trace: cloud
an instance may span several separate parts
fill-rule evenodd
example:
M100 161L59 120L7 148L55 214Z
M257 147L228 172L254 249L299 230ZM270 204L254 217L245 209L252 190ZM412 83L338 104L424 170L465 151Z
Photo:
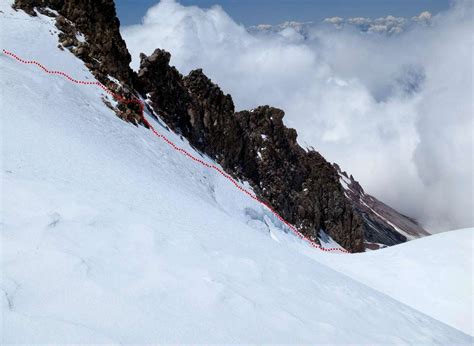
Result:
M370 35L345 24L340 30L324 23L297 28L292 24L283 25L276 30L250 31L234 22L219 5L207 9L183 6L171 0L163 0L148 10L141 25L123 28L123 34L133 57L133 66L137 68L139 52L150 54L157 46L172 52L172 63L184 74L195 68L202 67L204 72L232 96L238 109L250 109L262 104L274 105L286 111L285 123L298 130L300 143L304 146L313 146L329 160L338 163L357 178L368 191L406 214L417 218L432 230L443 230L473 225L473 178L472 29L472 2L458 0L449 11L433 16L422 13L419 17L431 25L410 25L396 35ZM370 21L370 25L396 27L405 20L389 16L384 18ZM364 19L353 19L353 23L364 23ZM330 20L337 24L338 18Z
M347 26L351 26L363 32L382 34L393 35L399 34L416 25L426 25L430 24L432 16L430 12L425 11L416 16L412 17L410 20L402 17L395 17L391 15L374 19L362 17L354 17L345 19L340 17L333 17L324 19L323 23L332 25L337 29L341 29Z
M248 27L248 31L255 34L262 33L276 33L288 28L292 28L306 38L311 30L320 25L331 25L334 29L353 28L363 32L378 34L393 35L399 34L412 27L418 25L430 25L432 14L426 11L409 19L401 17L395 17L390 15L374 19L363 17L342 18L338 16L326 18L321 23L311 22L300 22L290 21L275 25L271 25L265 24Z
M339 29L342 28L345 22L344 18L335 16L336 17L325 18L322 23L326 23L334 25L335 27ZM365 18L354 18L354 20L365 20Z
M412 20L416 22L428 23L431 21L432 15L430 12L426 11L425 11L421 13L420 14L420 15L412 17Z

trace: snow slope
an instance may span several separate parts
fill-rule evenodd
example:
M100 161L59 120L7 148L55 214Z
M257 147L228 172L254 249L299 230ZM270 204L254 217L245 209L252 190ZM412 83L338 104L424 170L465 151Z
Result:
M349 256L338 256L336 261L330 256L323 256L317 253L311 252L310 256L322 263L402 302L439 320L474 336L473 316L474 312L473 260L474 256L474 228L441 233L395 246L362 254L356 254Z
M176 152L146 129L135 127L120 120L100 100L106 96L99 88L75 85L61 77L47 75L34 66L26 66L0 54L2 148L0 237L1 343L202 343L441 343L472 343L471 337L327 266L315 251L285 230L275 218L213 171L209 171ZM28 59L32 58L79 79L94 79L81 62L68 52L58 50L55 29L47 17L31 18L20 12L15 14L4 0L0 3L0 46ZM187 143L155 124L172 141L192 152ZM331 262L346 261L349 255L332 255Z

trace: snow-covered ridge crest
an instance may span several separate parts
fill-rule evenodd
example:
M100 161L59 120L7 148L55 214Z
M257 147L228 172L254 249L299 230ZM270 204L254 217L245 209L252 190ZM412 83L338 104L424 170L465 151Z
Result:
M105 95L100 89L79 87L63 79L38 73L36 66L25 66L0 55L0 79L6 83L0 92L2 108L2 196L0 242L0 282L1 318L0 343L104 343L113 344L136 343L355 343L363 344L374 343L473 343L471 337L332 269L311 257L314 250L283 230L280 224L256 203L237 192L220 176L202 168L165 146L146 129L121 121L100 99ZM47 17L31 19L12 11L1 2L0 10L20 20L0 21L2 44L23 56L38 59L79 79L94 81L94 77L74 55L57 49L57 38L48 31ZM171 139L190 152L194 149L178 136L170 132ZM18 45L18 32L23 38ZM333 261L343 257L333 255Z

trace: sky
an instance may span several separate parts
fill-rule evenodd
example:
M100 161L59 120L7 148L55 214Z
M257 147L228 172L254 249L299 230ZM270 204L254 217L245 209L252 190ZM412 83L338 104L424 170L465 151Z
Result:
M449 0L180 0L181 4L187 6L194 5L204 8L208 8L216 4L220 5L236 22L249 26L260 24L277 24L287 21L320 21L325 18L334 16L345 17L380 17L390 15L404 17L414 16L423 11L428 11L434 14L447 9L449 5ZM115 0L117 11L122 25L138 24L149 8L156 4L159 0Z

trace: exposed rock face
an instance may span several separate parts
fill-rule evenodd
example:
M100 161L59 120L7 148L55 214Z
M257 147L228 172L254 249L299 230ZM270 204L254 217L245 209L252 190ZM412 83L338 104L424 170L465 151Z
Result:
M140 68L135 85L142 94L148 94L148 99L152 102L152 106L162 117L171 128L189 139L190 143L198 149L215 158L219 157L219 162L226 168L235 168L234 163L243 161L241 156L244 145L244 135L234 116L234 105L230 96L226 95L199 70L192 71L187 77L183 77L175 68L169 65L170 54L164 50L158 49L149 57L142 54Z
M115 6L113 0L16 0L14 6L16 8L22 9L35 16L34 8L49 8L55 10L61 15L57 17L57 27L64 32L63 37L69 36L65 46L71 46L75 43L82 48L78 54L96 70L104 75L108 74L124 82L131 84L132 71L129 66L131 61L131 57L121 36L119 30L120 23L116 15ZM76 37L70 37L77 33L84 35L85 42L79 42ZM77 32L71 32L74 28Z
M334 163L334 166L337 170L344 188L346 197L350 200L356 210L360 215L363 220L364 235L366 248L375 249L385 246L395 245L407 241L407 240L429 235L429 233L425 230L414 220L402 214L370 195L366 194L361 185L345 172L342 172L338 165Z
M60 31L59 38L60 48L66 48L81 59L98 80L110 89L126 98L133 98L131 93L134 74L130 67L131 57L120 34L119 28L120 24L117 17L113 0L15 0L13 7L17 9L22 9L31 15L36 16L35 8L38 12L49 16L56 17L56 26ZM116 111L121 118L133 123L142 123L140 113L136 104L121 104ZM108 76L116 79L121 83L114 83ZM56 11L58 15L48 9Z
M345 197L334 168L316 151L306 151L299 146L296 141L297 135L296 131L285 127L282 120L284 116L283 111L265 105L252 111L244 111L235 114L246 135L247 150L245 154L246 162L252 162L257 168L257 176L250 176L251 172L246 172L245 177L250 179L261 196L270 202L281 215L305 234L316 239L320 229L325 230L329 235L344 247L353 251L361 251L363 244L362 224Z
M160 114L170 127L189 139L190 143L213 158L223 166L225 170L236 177L248 180L260 198L268 202L283 217L308 236L316 240L320 229L324 230L345 248L354 251L363 251L362 223L345 196L336 170L318 153L314 151L307 152L298 145L296 131L285 127L282 120L284 115L283 111L267 106L260 107L252 111L234 112L234 106L230 96L226 95L199 70L192 71L188 76L184 77L173 67L169 66L170 54L158 48L150 57L141 54L141 63L136 85L141 94L147 94L153 109Z

